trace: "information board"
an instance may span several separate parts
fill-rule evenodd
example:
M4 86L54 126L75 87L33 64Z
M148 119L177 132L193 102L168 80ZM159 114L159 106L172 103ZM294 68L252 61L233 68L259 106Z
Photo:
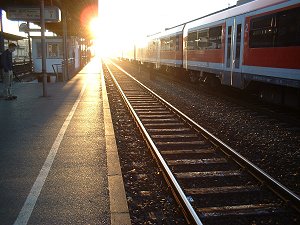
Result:
M38 7L9 7L6 12L7 18L7 19L16 21L20 21L39 22L40 20L40 8ZM44 11L45 18L45 22L60 22L61 20L61 12L59 8L54 6L45 6Z

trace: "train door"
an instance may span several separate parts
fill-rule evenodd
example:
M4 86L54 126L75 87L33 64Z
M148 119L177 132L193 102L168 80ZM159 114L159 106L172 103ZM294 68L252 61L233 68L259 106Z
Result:
M188 70L188 60L187 47L188 31L188 26L187 28L185 24L183 29L182 44L182 58L183 68L187 70Z
M239 88L244 88L244 83L243 78L241 73L242 71L242 63L244 35L243 36L244 30L244 16L238 16L236 17L230 18L226 20L226 28L225 51L225 70L223 83L227 85Z

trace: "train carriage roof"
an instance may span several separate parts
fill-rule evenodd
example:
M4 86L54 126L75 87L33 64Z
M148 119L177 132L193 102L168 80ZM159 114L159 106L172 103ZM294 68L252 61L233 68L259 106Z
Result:
M174 36L182 33L183 31L184 25L180 25L175 27L170 28L166 28L164 32L162 32L160 36L161 38L169 36Z
M292 1L293 0L257 0L255 1L251 1L244 4L239 5L222 10L217 12L191 21L186 23L186 27L187 29L191 29L199 26L213 23L224 20L228 18L244 14L253 11L265 8L273 5L277 5L281 3Z

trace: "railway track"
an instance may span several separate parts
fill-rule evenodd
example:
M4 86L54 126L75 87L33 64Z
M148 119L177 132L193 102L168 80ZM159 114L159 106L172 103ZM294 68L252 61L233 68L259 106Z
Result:
M163 77L168 80L172 82L183 84L190 89L197 91L203 91L209 94L220 97L238 105L249 109L249 111L255 111L258 113L262 113L266 116L273 120L275 119L286 125L289 129L293 131L300 132L300 123L299 110L294 108L279 106L262 100L252 94L239 91L218 86L218 91L215 91L215 89L204 85L200 83L191 83L190 81L186 80L179 79L178 77L174 77L174 74L170 75L162 72L156 72L157 74L151 76L156 76ZM133 64L125 63L126 68L134 68ZM155 71L152 72L155 73Z
M299 224L300 198L293 193L212 135L182 113L141 84L120 68L110 63L104 67L104 72L110 74L121 94L123 99L128 107L154 156L184 213L188 221L193 224Z

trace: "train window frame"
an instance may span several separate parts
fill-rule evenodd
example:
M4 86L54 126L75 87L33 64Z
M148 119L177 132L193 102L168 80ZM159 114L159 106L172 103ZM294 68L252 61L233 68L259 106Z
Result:
M249 42L249 47L252 48L273 47L274 45L274 34L275 29L274 25L275 17L276 14L268 14L270 15L259 16L261 17L252 18L250 21L250 30L249 35L250 33Z
M199 50L204 50L221 49L222 47L222 41L223 29L222 25L218 25L220 26L216 26L197 30L197 37L195 41L197 44L196 49Z
M170 39L170 51L175 51L176 49L176 36L171 36Z
M197 37L197 31L193 31L188 33L187 44L187 50L196 50L197 48L197 41L196 43Z
M161 52L162 51L169 51L170 49L170 37L163 37L165 38L160 38L161 47L160 45Z
M205 29L198 30L197 35L197 49L202 50L204 50L208 48L209 38L209 28L205 28Z
M221 49L222 43L222 29L223 29L221 25L219 26L217 26L209 28L209 32L208 45L207 49Z
M283 47L300 46L300 7L295 7L295 8L284 10L279 12L273 13L266 15L260 16L250 19L249 45L249 48L262 48L279 47ZM282 22L289 17L288 22ZM258 26L258 22L262 21L264 22ZM267 23L268 19L270 21ZM266 25L269 23L269 26Z
M175 39L176 37L176 46L175 50L178 51L180 50L179 46L179 42L180 36L178 35L176 35Z
M231 59L232 55L231 57L232 41L232 34L233 28L230 24L230 26L228 26L227 35L227 46L226 61L226 67L229 68L230 68L231 63Z
M241 38L242 28L242 24L237 24L236 29L236 38L235 55L236 53L235 58L235 67L237 70L240 66L240 62L241 46Z
M276 38L275 47L283 47L296 46L300 46L300 7L296 7L296 8L291 9L277 13L276 17L276 21L277 31ZM282 20L286 20L283 22L282 24Z

